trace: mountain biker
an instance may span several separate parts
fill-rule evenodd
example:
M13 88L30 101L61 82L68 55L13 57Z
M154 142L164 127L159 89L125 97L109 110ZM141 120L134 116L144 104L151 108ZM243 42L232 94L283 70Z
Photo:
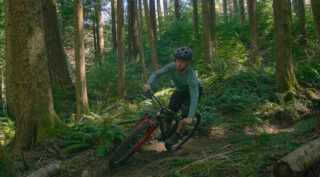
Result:
M192 60L192 50L188 47L183 46L177 49L174 54L175 61L163 67L151 75L148 81L142 88L147 93L151 88L155 80L160 76L170 73L176 86L176 90L174 92L171 96L168 107L176 114L183 104L187 105L182 111L183 120L179 122L178 127L171 137L168 138L165 142L167 146L171 146L177 143L178 139L183 128L187 125L191 123L195 115L197 105L202 93L202 84L198 80L193 70L190 65L190 61ZM171 125L171 119L167 119L165 125L167 131Z

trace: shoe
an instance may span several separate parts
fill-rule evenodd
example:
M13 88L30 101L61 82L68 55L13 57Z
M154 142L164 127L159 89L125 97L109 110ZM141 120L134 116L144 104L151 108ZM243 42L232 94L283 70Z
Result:
M179 135L176 133L174 133L171 137L166 140L165 141L166 146L171 146L177 143L179 138Z

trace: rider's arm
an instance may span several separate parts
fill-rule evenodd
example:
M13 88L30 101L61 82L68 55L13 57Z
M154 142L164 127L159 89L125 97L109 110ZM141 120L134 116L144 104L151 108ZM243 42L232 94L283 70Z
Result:
M189 85L190 99L190 103L188 117L189 117L193 118L195 115L196 110L198 102L199 95L199 91L198 82L195 75L193 73L193 76L189 78L188 85Z
M175 63L173 62L163 67L155 72L153 72L148 81L147 84L152 85L153 83L158 77L163 75L169 73L172 68L175 67Z

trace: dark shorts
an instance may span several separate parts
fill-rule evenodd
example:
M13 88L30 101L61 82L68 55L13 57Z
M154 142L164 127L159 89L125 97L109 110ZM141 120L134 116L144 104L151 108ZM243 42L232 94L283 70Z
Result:
M175 90L173 94L172 94L170 99L169 106L168 106L173 112L177 113L182 106L182 112L181 116L184 118L186 118L188 116L190 103L190 93L188 92L183 92ZM203 91L202 87L199 87L199 96L198 101L200 101L200 99L203 93Z

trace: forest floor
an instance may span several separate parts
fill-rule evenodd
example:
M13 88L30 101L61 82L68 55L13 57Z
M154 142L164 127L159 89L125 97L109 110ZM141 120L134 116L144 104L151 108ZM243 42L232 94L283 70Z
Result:
M81 153L64 162L62 170L55 176L106 177L128 177L167 176L242 176L270 176L273 164L279 159L298 147L320 136L319 132L314 130L314 126L320 114L317 113L298 121L294 124L280 127L266 123L254 127L243 124L235 127L234 120L241 119L240 117L224 117L223 119L230 124L223 128L219 127L201 128L197 131L193 138L188 141L181 149L173 151L166 151L163 143L157 141L152 138L122 166L112 169L108 168L108 156L101 158L97 158L94 154L95 150L91 149Z

